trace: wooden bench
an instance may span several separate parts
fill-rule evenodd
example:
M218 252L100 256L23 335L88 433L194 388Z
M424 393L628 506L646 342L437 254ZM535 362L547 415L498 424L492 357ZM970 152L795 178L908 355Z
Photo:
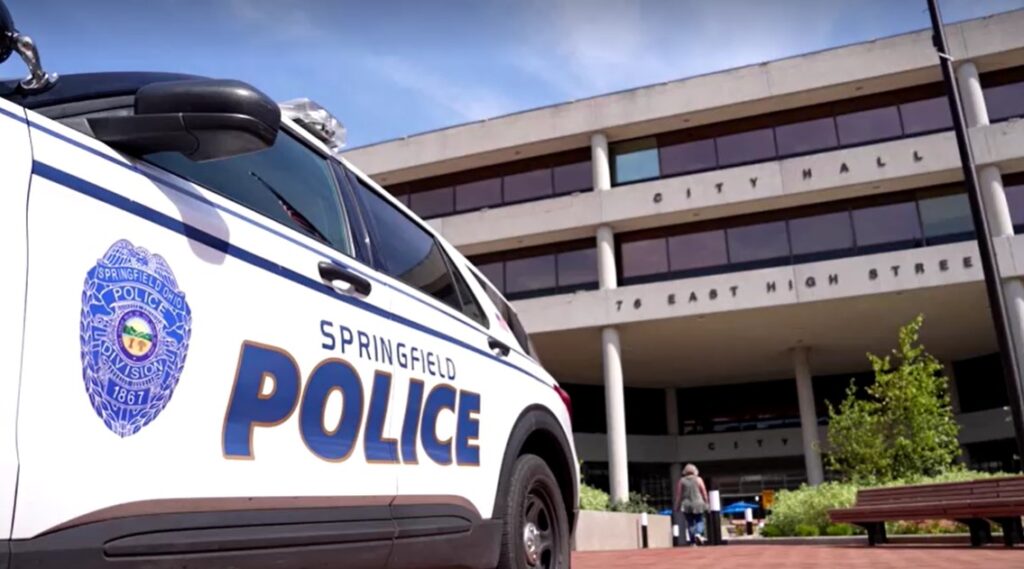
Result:
M990 521L1002 526L1004 543L1009 546L1024 542L1021 518L1024 514L1024 476L1012 476L966 482L903 486L858 490L854 507L829 510L829 517L833 523L846 523L861 526L867 530L869 545L887 543L885 521L954 520L969 527L973 547L992 542Z

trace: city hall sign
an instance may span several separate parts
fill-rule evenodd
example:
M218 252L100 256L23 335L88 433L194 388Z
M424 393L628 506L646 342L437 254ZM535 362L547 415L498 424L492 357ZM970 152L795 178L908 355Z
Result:
M841 179L852 174L853 170L850 164L852 159L843 159L842 151L835 153L838 158L830 168L821 167L817 170L819 174L837 174ZM907 160L913 164L923 162L926 157L918 150L914 149L903 155L893 157L896 161ZM872 165L867 167L881 173L888 167L890 158L880 155L876 155ZM801 179L805 184L813 181L816 170L811 167L799 167ZM721 180L710 183L709 189L713 188L713 194L724 194L730 186L726 181ZM740 187L749 185L750 190L758 190L759 177L751 176L739 182ZM657 191L652 194L652 203L661 204L666 198L662 191ZM686 186L685 191L685 196L687 200L694 197L695 192L692 186ZM736 184L736 180L732 180L733 188ZM696 175L703 177L703 173ZM723 170L724 173L731 170Z

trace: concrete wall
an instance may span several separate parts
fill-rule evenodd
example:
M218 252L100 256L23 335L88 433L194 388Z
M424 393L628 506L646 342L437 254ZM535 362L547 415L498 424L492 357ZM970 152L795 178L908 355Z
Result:
M930 40L930 31L922 31L839 48L572 102L458 126L347 151L347 158L383 183L391 183L588 145L589 133L605 131L610 141L768 112L939 80L937 57ZM972 59L982 71L1013 65L1012 52L1024 50L1024 10L947 26L947 36L955 60Z
M432 219L429 223L466 255L587 237L592 238L598 226L609 225L617 232L739 215L747 213L953 182L962 179L954 133L942 133L787 159L615 187L610 191L584 193ZM978 164L999 164L1005 172L1024 168L1024 121L1011 121L971 129L972 144Z
M982 272L976 244L971 241L819 262L628 286L610 290L585 291L516 301L515 305L527 329L535 334L553 331L600 327L626 323L853 297L978 281L982 281ZM1007 277L1024 275L1024 234L997 240L1001 273Z
M574 550L579 551L623 550L638 549L642 548L641 533L641 516L637 514L610 512L580 511L574 543ZM672 547L672 537L671 520L670 516L648 515L648 547L652 549Z

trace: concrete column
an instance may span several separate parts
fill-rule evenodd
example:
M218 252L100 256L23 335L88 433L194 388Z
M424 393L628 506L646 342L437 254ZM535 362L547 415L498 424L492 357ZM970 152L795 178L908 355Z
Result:
M610 487L610 496L613 501L625 501L628 497L628 469L623 378L620 341L617 329L613 327L606 327L602 331L606 415Z
M617 270L615 256L615 249L614 232L610 226L604 225L598 228L596 235L599 284L601 289L613 289L617 287ZM593 133L591 138L592 174L594 191L606 191L611 189L611 178L607 137L602 133Z
M679 426L679 422L677 392L676 388L666 388L665 391L667 434L674 437L678 436L680 431ZM669 468L669 475L670 483L674 498L674 493L676 484L680 477L683 465L677 462L671 462ZM673 452L673 460L675 460L677 455Z
M600 191L609 190L611 186L610 164L607 137L602 133L593 133L591 138L592 174L594 191Z
M679 435L679 422L678 415L677 392L675 388L666 388L665 393L667 429L667 434L675 436Z
M1015 234L1013 224L1006 197L1000 169L993 165L979 167L978 174L978 180L982 196L985 201L986 209L988 213L988 221L993 237L1001 237Z
M955 416L961 414L960 398L953 365L953 361L947 361L943 362L944 374L948 380L948 388L950 399L951 408Z
M614 233L610 226L603 225L598 228L596 235L596 241L599 285L601 290L617 288L617 271L615 253L615 244Z
M793 356L797 389L805 463L809 485L818 485L824 481L823 470L819 448L820 444L817 417L814 400L812 381L808 357L808 350L805 346L793 349Z
M967 126L968 128L989 125L989 118L977 68L972 62L965 62L957 67L956 74Z

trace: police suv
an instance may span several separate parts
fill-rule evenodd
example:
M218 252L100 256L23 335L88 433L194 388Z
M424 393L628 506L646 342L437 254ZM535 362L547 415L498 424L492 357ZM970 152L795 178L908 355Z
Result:
M577 509L578 470L571 437L569 399L537 361L512 307L461 254L338 154L342 125L308 99L278 105L252 86L236 81L157 73L108 73L56 76L43 70L33 40L17 32L0 2L0 62L16 51L31 70L27 78L0 84L0 234L3 268L0 283L0 568L192 567L438 567L565 568Z

